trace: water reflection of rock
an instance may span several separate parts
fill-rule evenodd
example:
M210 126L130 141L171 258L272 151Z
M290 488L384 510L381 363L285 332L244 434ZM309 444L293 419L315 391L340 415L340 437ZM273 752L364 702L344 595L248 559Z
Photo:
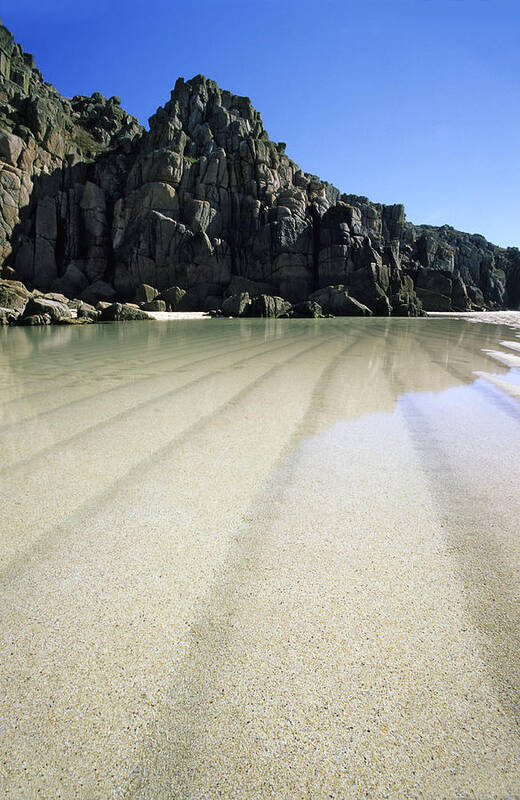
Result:
M298 334L310 340L329 340L344 343L344 349L328 366L320 391L323 396L333 390L334 403L320 401L321 426L326 426L327 414L341 418L377 411L393 411L395 400L401 391L441 391L451 386L472 381L476 372L504 372L482 349L494 349L505 332L495 326L477 326L458 321L390 319L301 321L273 320L225 320L206 323L162 323L140 326L128 324L69 327L0 329L3 374L6 381L22 382L27 378L33 385L37 379L53 375L54 389L65 388L70 382L88 375L100 382L108 375L115 381L120 348L124 348L128 374L133 364L138 379L150 356L149 366L154 367L156 350L164 346L161 356L166 366L175 363L176 348L192 349L195 354L209 342L222 340L223 346L238 340L242 345L262 341L266 344L288 340ZM388 393L388 380L395 391Z
M310 435L325 430L335 422L377 412L393 413L399 396L404 392L439 392L458 385L466 385L475 381L475 372L500 373L507 371L484 351L500 339L498 329L484 330L480 327L454 321L446 325L431 321L373 319L353 323L348 326L337 325L334 332L344 340L344 349L328 366L317 389L314 408L308 414L308 424L302 435ZM273 321L273 327L282 336L283 320Z

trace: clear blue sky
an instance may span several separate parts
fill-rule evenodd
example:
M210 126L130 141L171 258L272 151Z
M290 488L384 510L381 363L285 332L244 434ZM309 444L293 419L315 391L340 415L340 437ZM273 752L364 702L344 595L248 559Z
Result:
M250 96L272 139L288 142L287 153L306 170L330 181L343 191L366 195L376 202L404 202L409 220L417 223L450 224L462 230L481 233L498 244L520 246L520 0L228 0L69 1L58 0L16 0L0 15L25 50L33 53L45 77L67 96L97 92L120 95L124 107L144 124L157 107L165 103L177 77L202 73L233 92Z

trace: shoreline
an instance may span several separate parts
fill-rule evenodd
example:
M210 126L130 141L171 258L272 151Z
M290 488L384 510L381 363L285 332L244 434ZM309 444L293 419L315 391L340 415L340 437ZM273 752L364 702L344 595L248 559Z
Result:
M474 311L466 312L426 312L426 318L457 318L465 319L471 322L483 322L489 324L501 325L505 324L520 329L520 310L516 311L512 310L505 310L501 311L490 311L478 312ZM231 316L214 317L208 312L196 311L194 312L146 312L149 316L158 321L205 319L224 318L222 319L238 318ZM354 319L357 317L350 317Z
M503 310L499 311L488 311L478 312L474 311L464 312L427 312L427 317L438 318L458 318L467 320L474 323L481 322L488 324L501 325L506 325L516 329L520 329L520 310Z
M426 312L426 318L440 318L447 319L452 318L461 319L465 319L471 322L483 322L488 324L505 325L520 329L520 310L504 310L500 311L490 311L478 312L474 311L464 312ZM149 316L158 321L206 319L215 319L209 312L197 311L193 312L146 312ZM235 319L238 317L228 316L216 317L216 318ZM353 320L357 317L351 317Z

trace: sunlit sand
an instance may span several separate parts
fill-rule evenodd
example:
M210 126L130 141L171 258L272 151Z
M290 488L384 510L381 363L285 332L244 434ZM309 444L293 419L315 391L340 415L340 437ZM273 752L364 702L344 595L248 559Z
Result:
M518 686L520 681L518 487L520 440L516 335L510 327L437 319L215 320L0 331L1 540L0 545L1 758L0 787L9 798L147 798L311 799L511 797L519 792Z

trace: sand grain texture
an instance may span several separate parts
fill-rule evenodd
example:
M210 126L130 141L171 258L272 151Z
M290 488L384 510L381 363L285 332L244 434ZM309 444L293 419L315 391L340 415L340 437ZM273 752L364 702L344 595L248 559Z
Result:
M166 322L159 326L118 326L2 332L0 437L3 443L0 653L1 731L0 787L9 800L46 797L87 800L113 798L314 798L510 798L519 795L519 563L517 482L520 436L515 367L502 354L516 355L511 329L452 320L371 320Z

